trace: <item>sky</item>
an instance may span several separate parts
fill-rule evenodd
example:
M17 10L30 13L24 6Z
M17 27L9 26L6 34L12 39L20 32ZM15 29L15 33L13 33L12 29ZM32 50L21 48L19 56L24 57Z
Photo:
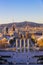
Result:
M0 24L8 23L15 22L20 22L27 21L39 23L43 23L43 0L0 0Z

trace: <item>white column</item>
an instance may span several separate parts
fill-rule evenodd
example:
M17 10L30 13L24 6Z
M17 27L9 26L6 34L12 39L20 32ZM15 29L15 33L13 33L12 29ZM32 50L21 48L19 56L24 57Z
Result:
M28 50L29 52L29 39L27 39L27 42Z
M16 50L17 52L18 43L18 39L16 39Z
M25 38L24 40L24 53L25 51Z
M20 38L20 53L21 51L21 47L22 41L21 43L22 40Z

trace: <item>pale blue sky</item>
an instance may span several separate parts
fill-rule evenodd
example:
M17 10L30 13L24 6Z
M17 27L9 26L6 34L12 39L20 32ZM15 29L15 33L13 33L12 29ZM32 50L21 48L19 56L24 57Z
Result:
M26 21L30 21L34 22L43 23L43 0L0 0L0 24L5 23L13 22L17 22L20 21L18 22Z

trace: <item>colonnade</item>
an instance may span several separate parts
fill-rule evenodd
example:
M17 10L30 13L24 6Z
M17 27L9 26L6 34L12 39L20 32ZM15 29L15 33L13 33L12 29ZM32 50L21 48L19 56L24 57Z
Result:
M22 50L25 52L27 48L27 51L29 51L29 39L24 39L26 38L22 39L16 39L16 50L17 52L19 48L19 51L23 51Z

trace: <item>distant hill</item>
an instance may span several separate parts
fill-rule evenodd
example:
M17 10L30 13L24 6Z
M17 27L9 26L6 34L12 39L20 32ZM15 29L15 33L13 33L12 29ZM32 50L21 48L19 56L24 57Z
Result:
M19 27L27 26L27 25L32 27L36 27L43 26L43 24L36 23L32 22L24 21L25 22L17 23L15 24Z
M15 23L17 22L13 23L5 24L0 24L0 33L2 29L7 26L7 27L11 27L12 25L16 24L17 27L24 27L28 25L28 26L33 27L39 27L43 26L43 24L36 23L32 22L24 21L25 22Z

